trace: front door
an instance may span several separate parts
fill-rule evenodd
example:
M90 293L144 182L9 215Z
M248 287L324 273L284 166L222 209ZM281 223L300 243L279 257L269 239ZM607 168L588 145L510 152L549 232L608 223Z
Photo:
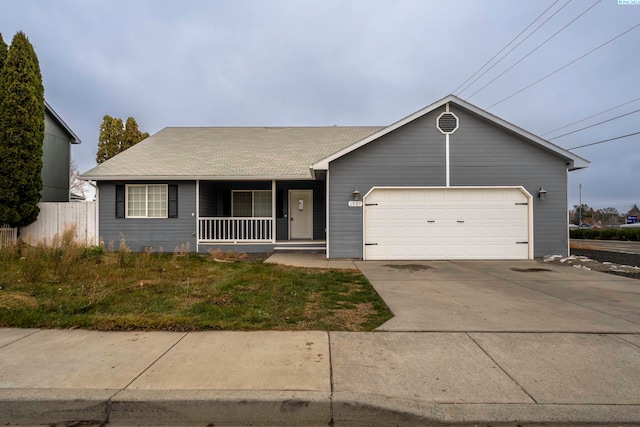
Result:
M300 239L313 240L313 190L289 190L289 220L290 226L289 239Z

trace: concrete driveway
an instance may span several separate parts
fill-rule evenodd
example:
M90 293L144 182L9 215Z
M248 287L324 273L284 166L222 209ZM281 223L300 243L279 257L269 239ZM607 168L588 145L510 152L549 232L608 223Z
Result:
M377 329L383 331L470 332L565 332L588 333L640 333L640 281L623 277L581 269L547 264L535 261L366 261L355 262L396 316Z

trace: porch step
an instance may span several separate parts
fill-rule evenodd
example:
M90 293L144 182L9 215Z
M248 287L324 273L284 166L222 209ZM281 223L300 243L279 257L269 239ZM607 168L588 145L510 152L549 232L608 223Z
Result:
M326 245L311 245L299 246L288 245L284 246L278 246L274 247L274 252L305 252L322 253L326 253Z

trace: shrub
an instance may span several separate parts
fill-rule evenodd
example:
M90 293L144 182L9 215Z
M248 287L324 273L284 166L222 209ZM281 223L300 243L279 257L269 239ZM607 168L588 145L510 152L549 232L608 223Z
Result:
M599 230L597 229L580 228L578 229L571 229L570 232L570 237L576 239L593 239L598 238L599 234Z
M602 240L606 240L617 239L618 237L618 229L606 228L604 229L599 230L599 238Z
M640 229L591 229L581 228L579 229L571 229L569 234L571 239L591 239L610 240L612 239L634 241L640 241Z

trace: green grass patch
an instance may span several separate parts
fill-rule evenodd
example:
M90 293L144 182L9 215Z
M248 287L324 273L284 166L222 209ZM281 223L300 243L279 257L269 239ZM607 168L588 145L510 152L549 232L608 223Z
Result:
M0 327L77 328L104 330L160 330L183 331L208 330L325 330L370 331L393 316L363 275L358 272L338 270L326 270L286 267L248 260L220 262L215 257L193 254L131 253L123 243L119 251L107 252L100 247L84 248L69 242L55 247L16 246L0 249Z

